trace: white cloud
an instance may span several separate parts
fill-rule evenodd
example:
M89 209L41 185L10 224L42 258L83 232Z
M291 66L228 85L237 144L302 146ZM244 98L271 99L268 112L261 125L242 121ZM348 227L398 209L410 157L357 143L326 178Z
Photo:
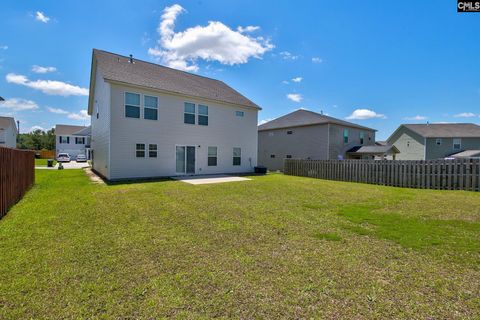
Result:
M237 31L241 33L248 33L256 31L260 29L260 27L258 26L251 26L243 27L239 26L238 28L237 26Z
M0 45L0 49L5 50L7 50L9 47L6 45Z
M11 98L1 102L0 103L0 108L5 108L9 109L13 111L34 110L39 108L37 104L33 101L20 98Z
M298 55L294 55L291 53L287 51L283 51L279 53L281 54L279 55L283 58L281 59L288 60L295 60L299 58L299 56Z
M88 114L87 110L80 110L78 113L70 112L66 110L59 108L55 108L49 107L46 109L50 112L57 114L68 115L66 116L70 119L77 120L86 120L90 119L90 116Z
M31 127L25 132L29 133L34 131L37 130L47 131L46 129L40 126L36 125L35 125Z
M35 19L38 21L45 23L48 23L50 19L50 18L43 13L44 12L38 11L37 11L35 15Z
M46 109L50 112L58 114L68 114L69 112L65 110L59 108L55 108L49 107Z
M304 79L301 77L296 77L290 80L293 80L291 81L298 83L302 81Z
M268 119L264 119L259 121L258 124L259 125L265 124L266 123L272 120L274 120L270 118Z
M402 119L407 120L419 121L428 119L428 117L419 115L415 115L417 116L409 117L405 117Z
M252 37L243 33L251 31L256 28L251 26L242 28L242 32L233 30L221 22L217 21L209 21L206 26L195 26L179 32L174 32L175 22L178 15L186 11L178 3L164 9L157 31L160 37L156 47L148 49L148 53L160 60L167 65L171 67L187 71L198 71L197 60L202 59L208 61L216 61L222 64L231 65L247 63L251 57L260 59L264 53L270 50L274 47L270 42L262 37Z
M88 96L89 93L87 88L83 88L69 84L64 82L52 80L40 80L30 81L26 76L10 73L6 75L6 80L8 83L12 83L21 85L29 87L33 89L42 91L44 93L49 95L72 96Z
M86 120L90 119L90 115L89 117L87 110L80 110L80 112L78 113L69 113L67 117L74 120Z
M44 67L36 65L33 65L31 70L36 73L45 74L45 73L54 72L57 70L55 67Z
M282 84L289 84L289 81L285 80L284 81L283 79Z
M461 113L454 115L454 117L461 118L477 117L476 116L476 114L469 112L464 112L462 113Z
M313 57L312 60L313 63L322 63L323 61L321 58L317 57Z
M350 116L346 117L346 119L353 120L353 119L360 120L370 119L377 118L385 119L386 117L385 115L376 113L375 111L367 109L355 109Z
M292 101L296 102L300 102L304 99L303 98L300 94L290 93L292 94L287 94L287 98Z

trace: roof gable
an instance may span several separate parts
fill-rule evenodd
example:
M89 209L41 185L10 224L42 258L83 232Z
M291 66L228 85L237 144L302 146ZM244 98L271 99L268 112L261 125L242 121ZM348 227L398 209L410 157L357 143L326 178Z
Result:
M17 129L16 124L14 118L12 117L1 117L0 115L0 128L2 129L6 129L12 126L16 131Z
M83 132L84 132L90 128L90 127L83 126L67 125L57 124L55 127L55 135L59 136L60 135L83 135L78 133ZM88 135L88 131L87 133L84 135Z
M211 100L258 109L260 109L257 105L222 81L193 74L145 61L134 59L132 64L130 58L100 50L94 49L92 59L92 68L98 68L103 76L105 80L114 81L188 96L196 98ZM90 90L93 90L94 75L96 71L92 71Z
M464 138L471 137L476 138L476 137L480 138L480 126L472 123L451 123L447 124L403 124L402 126L408 129L425 138Z
M372 131L377 131L374 129L370 128L359 125L352 123L307 110L300 109L295 111L258 126L258 130L260 131L276 129L293 127L314 125L325 124L334 124L367 130Z

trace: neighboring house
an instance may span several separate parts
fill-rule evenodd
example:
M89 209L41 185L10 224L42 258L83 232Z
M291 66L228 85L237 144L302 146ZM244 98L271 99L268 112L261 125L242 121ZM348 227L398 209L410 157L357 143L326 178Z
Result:
M467 151L462 151L458 153L453 154L446 158L459 159L480 159L480 150L465 150Z
M18 131L14 118L10 117L0 117L0 146L4 147L15 148L16 148L17 137Z
M404 124L397 128L387 141L391 145L395 146L400 152L395 159L399 160L421 160L442 159L456 153L468 150L480 150L480 126L469 123L452 123L450 124Z
M74 161L79 154L86 155L89 160L90 156L90 127L83 126L65 125L58 124L55 128L56 156L60 153L68 153Z
M93 170L110 180L188 175L252 172L257 163L257 114L260 108L248 99L221 81L177 70L152 63L94 49L92 59L88 112L91 116L92 138L92 153Z
M265 166L270 170L282 170L284 158L321 159L319 160L332 159L359 158L363 158L361 154L347 153L351 148L362 146L375 146L375 134L376 130L307 110L301 109L288 114L258 126L258 144L259 164Z

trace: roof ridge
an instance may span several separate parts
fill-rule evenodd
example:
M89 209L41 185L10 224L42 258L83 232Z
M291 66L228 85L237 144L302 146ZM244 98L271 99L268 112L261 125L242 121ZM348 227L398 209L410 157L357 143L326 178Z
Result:
M134 60L149 64L155 65L156 66L166 68L175 71L185 73L189 75L190 75L220 82L228 86L224 81L217 79L197 74L178 69L167 66L160 64L144 60L136 58L132 56ZM93 48L94 51L101 52L118 56L123 58L130 59L130 57L126 56L116 53L100 49Z

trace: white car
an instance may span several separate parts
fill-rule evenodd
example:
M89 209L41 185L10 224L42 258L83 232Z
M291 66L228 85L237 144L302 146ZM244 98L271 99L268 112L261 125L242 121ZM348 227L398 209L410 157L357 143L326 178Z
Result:
M70 162L71 160L71 159L68 153L59 153L57 157L57 162Z
M87 160L86 156L83 154L79 154L78 156L77 154L76 161L77 162L86 162Z

